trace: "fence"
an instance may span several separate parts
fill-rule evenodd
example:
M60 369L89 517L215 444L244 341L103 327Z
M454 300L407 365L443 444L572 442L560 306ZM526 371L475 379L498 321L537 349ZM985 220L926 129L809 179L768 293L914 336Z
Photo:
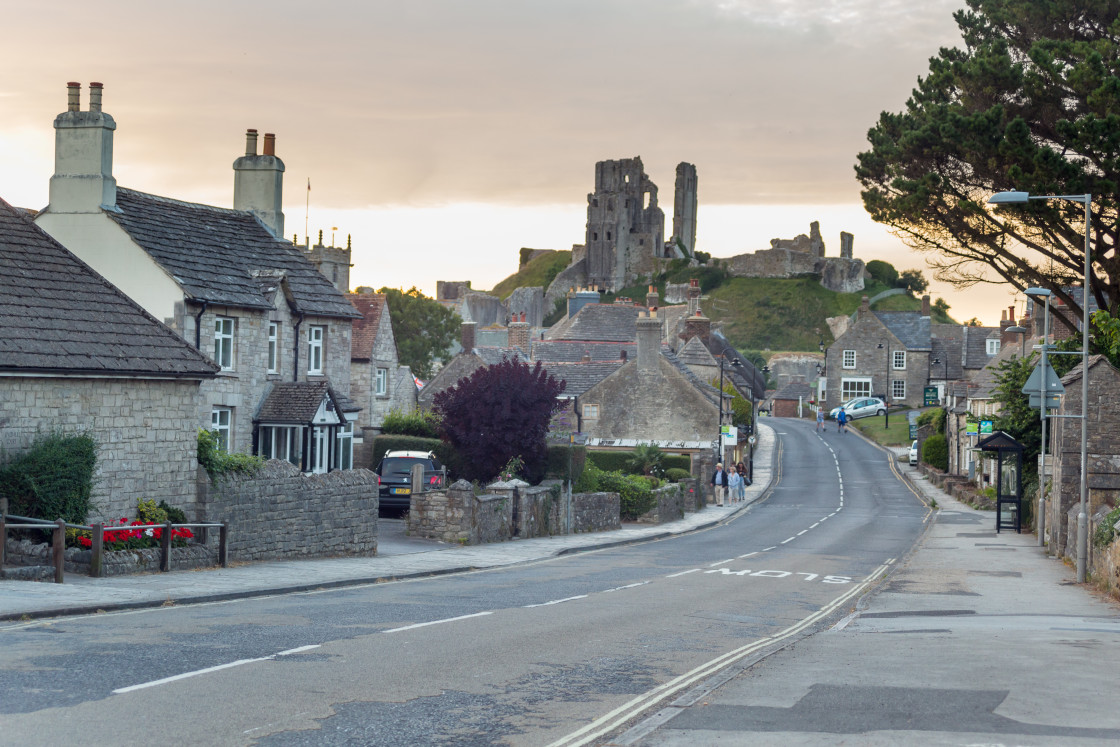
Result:
M55 583L63 583L65 566L65 533L67 528L89 531L91 536L89 575L93 577L102 577L103 571L105 533L142 528L131 526L107 527L102 523L83 525L68 523L60 518L53 522L46 520L7 514L8 500L0 497L0 570L5 566L6 558L7 532L15 529L47 531L52 531L52 560ZM171 571L171 548L174 529L182 528L219 528L218 562L223 567L228 567L228 524L192 523L176 524L169 521L162 525L145 525L143 529L161 527L160 548L160 572Z

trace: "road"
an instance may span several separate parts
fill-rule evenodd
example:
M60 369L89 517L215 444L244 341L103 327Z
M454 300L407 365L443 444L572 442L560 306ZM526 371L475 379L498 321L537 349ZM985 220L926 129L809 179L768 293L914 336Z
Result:
M896 476L889 455L852 434L817 434L810 423L773 420L780 439L778 475L768 497L720 526L672 539L563 557L511 568L330 591L10 625L0 628L0 743L39 744L86 736L96 742L137 745L158 739L209 744L574 745L600 741L648 716L663 704L821 629L849 612L857 596L884 577L919 537L931 512Z

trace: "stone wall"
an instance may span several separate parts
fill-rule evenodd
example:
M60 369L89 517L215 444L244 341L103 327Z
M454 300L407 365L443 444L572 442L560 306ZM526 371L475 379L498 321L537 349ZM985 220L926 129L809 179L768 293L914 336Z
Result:
M8 460L25 452L39 434L61 431L67 433L88 432L99 445L92 497L94 505L89 521L134 517L138 500L153 499L183 508L193 502L198 430L197 407L199 385L197 381L122 379L37 378L9 377L0 379L0 450Z
M679 481L683 508L685 512L694 512L704 509L704 494L700 487L700 481L694 478Z
M558 301L566 302L568 291L573 288L581 288L587 286L588 280L585 256L577 258L575 248L573 246L573 261L555 277L546 290L543 301L543 309L546 316L552 313Z
M145 549L110 551L104 552L102 560L102 575L107 577L143 573L159 572L161 551L158 547ZM15 566L53 566L53 555L50 543L9 538L6 547L6 563ZM213 533L210 545L196 544L171 548L171 570L186 570L213 566L217 565L217 533ZM67 548L64 553L65 571L89 576L92 551L82 548ZM46 580L54 581L53 570Z
M670 484L654 491L655 507L637 519L639 523L648 523L657 524L675 521L683 518L685 511L685 496L679 484Z
M514 315L525 314L525 320L532 328L541 327L546 314L551 311L551 307L546 310L544 300L544 289L540 287L520 287L515 289L507 299L508 313Z
M771 370L770 375L774 390L780 390L788 384L795 382L802 382L814 386L817 379L817 366L825 366L824 354L815 353L780 353L772 356L767 363Z
M573 520L572 533L581 533L621 529L620 512L620 496L616 493L603 493L577 493L572 495L572 510Z
M203 522L229 523L228 558L233 561L339 556L373 556L377 551L378 483L376 475L363 468L306 476L286 461L270 460L256 476L226 475L213 482L203 470L198 471L198 515Z

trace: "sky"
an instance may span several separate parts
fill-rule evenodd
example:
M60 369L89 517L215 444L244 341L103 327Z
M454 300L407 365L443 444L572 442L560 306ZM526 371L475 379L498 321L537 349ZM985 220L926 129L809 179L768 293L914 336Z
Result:
M66 107L66 81L104 83L104 109L116 119L114 174L120 186L217 206L232 206L232 161L244 152L244 129L277 133L276 153L284 160L286 233L354 242L352 285L416 287L434 295L436 280L466 280L485 290L516 270L519 247L568 249L583 238L596 161L640 156L659 193L671 232L674 170L680 160L697 165L699 202L696 248L721 258L769 247L770 238L791 238L819 220L828 256L839 255L839 232L852 232L856 257L890 261L897 269L926 268L924 259L869 219L861 206L853 165L881 111L899 111L939 47L961 45L952 14L964 0L497 0L197 1L189 5L131 0L106 3L54 0L49 13L27 3L5 13L10 30L0 55L7 76L0 76L0 197L20 207L44 208L53 166L53 118ZM949 302L952 316L993 325L1016 298L1002 285L961 291L933 281L931 293Z

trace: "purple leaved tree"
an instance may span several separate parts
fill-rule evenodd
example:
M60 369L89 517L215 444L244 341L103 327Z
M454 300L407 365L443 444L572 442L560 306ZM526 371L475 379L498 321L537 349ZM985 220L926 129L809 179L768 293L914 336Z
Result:
M538 361L533 367L516 359L506 358L501 363L483 367L435 396L434 407L442 415L442 435L455 448L462 463L458 471L467 479L490 480L513 458L520 457L524 462L527 477L534 482L542 477L547 462L546 439L551 417L563 404L557 399L566 385L547 373Z

